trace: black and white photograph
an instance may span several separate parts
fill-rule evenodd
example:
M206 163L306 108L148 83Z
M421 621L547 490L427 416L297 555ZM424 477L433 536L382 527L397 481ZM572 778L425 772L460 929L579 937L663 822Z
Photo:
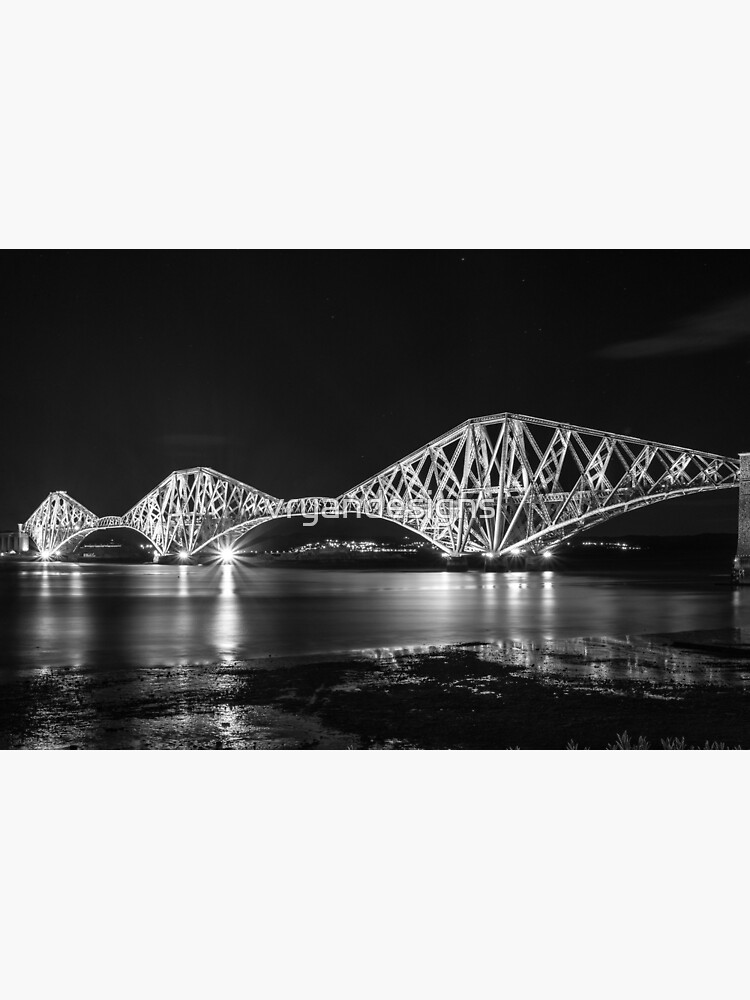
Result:
M3 401L9 412L24 412L22 433L9 439L0 565L3 606L12 610L5 629L0 742L5 749L720 749L750 747L750 455L743 418L750 347L750 273L748 253L457 251L428 252L25 252L5 254L2 321L12 343L34 343L34 363L24 378L10 378Z

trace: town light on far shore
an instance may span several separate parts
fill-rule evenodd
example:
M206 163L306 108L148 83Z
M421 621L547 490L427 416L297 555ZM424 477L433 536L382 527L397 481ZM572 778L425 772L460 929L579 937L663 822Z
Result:
M187 560L188 558L188 552L185 550L181 550L179 554L179 559L183 561Z
M552 552L549 550L545 550L543 553L543 558L548 559L552 557Z

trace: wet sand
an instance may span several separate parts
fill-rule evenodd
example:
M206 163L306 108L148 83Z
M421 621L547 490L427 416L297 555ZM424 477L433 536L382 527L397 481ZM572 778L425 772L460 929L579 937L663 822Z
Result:
M583 638L542 643L509 642L363 651L353 655L310 662L271 660L195 666L95 669L64 667L32 671L7 678L0 685L0 744L1 748L163 749L563 749L572 741L581 748L604 749L623 731L646 738L653 749L661 749L661 739L683 737L690 746L716 741L750 748L750 636L737 629L617 638Z

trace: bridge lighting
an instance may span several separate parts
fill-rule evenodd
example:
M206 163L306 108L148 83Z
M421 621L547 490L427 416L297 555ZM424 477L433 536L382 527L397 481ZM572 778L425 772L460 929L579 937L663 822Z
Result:
M552 557L552 552L549 550L545 550L542 554L544 559L548 559Z
M337 498L311 497L282 500L206 467L174 471L123 516L100 518L62 490L49 494L26 522L23 529L40 551L44 545L54 560L62 544L97 528L121 526L136 529L164 554L165 539L188 538L188 530L201 526L200 547L193 554L167 546L180 562L190 561L206 545L218 546L229 531L244 531L273 518L364 515L381 517L404 526L408 519L433 546L458 545L457 555L486 552L489 547L521 557L549 538L551 546L603 520L658 501L719 488L738 487L741 468L736 459L511 413L470 419ZM483 515L474 514L465 534L465 499L475 496L475 483L482 483ZM212 546L216 559L223 558L220 551ZM486 520L483 531L478 520Z
M237 553L231 546L226 546L220 551L221 559L222 563L227 564L231 564L235 561Z
M50 560L52 554L50 550L46 549L40 553L41 560L46 562Z

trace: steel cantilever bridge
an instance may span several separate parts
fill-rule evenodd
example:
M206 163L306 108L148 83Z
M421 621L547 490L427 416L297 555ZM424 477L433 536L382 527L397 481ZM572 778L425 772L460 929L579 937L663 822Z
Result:
M64 492L51 492L23 526L45 558L72 551L85 536L101 528L127 527L143 534L159 557L171 552L193 555L212 546L230 543L255 526L277 517L329 517L378 516L410 529L450 555L476 553L503 556L522 551L536 556L582 531L622 513L676 497L739 486L738 459L511 413L504 413L468 420L338 497L312 497L282 500L204 466L173 472L122 516L99 517Z

